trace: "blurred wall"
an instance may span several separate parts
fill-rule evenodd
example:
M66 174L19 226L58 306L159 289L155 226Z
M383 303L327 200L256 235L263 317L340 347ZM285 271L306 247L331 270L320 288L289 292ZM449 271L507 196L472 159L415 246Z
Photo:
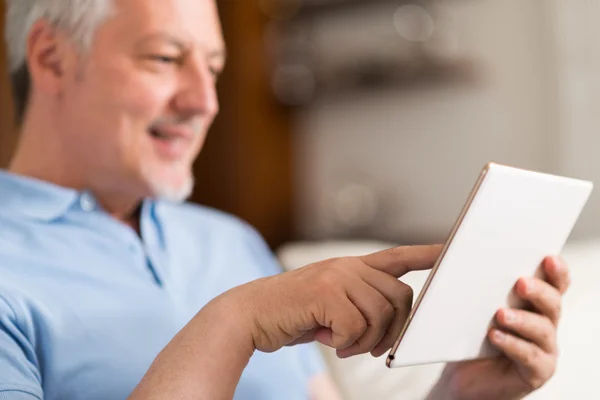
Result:
M475 82L435 84L405 89L397 88L360 93L342 98L322 98L298 114L296 125L298 200L296 218L302 237L325 238L351 236L371 236L402 242L440 241L444 239L461 208L481 168L490 160L520 167L587 178L599 177L600 166L593 168L581 157L590 157L599 139L590 140L591 112L584 123L581 118L584 99L575 105L570 94L567 69L577 62L584 64L585 55L582 47L578 58L561 63L557 62L561 44L557 40L557 19L568 18L561 15L566 3L513 0L445 1L451 9L461 48L479 64L480 76ZM591 206L572 237L581 237L599 232L599 209ZM581 66L569 79L583 81L579 76Z
M555 41L556 71L558 95L556 104L558 128L558 169L566 175L580 176L593 180L597 185L577 227L576 236L581 237L600 236L600 156L597 152L600 148L600 24L600 1L567 2L560 0L550 1L552 17L549 31Z

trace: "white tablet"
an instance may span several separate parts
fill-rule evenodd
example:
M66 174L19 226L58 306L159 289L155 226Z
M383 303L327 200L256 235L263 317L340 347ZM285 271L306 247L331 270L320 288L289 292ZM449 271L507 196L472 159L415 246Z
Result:
M386 364L391 368L423 364L468 360L489 357L497 354L487 340L487 335L498 309L506 307L519 307L512 290L519 277L535 275L545 257L560 253L593 188L592 183L584 181L518 169L496 164L489 164L483 170L473 190L420 294L398 339L389 354Z

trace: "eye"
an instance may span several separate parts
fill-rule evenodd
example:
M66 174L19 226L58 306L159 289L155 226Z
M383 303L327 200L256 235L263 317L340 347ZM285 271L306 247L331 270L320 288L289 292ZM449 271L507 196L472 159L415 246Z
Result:
M153 61L164 64L179 64L179 58L177 57L162 55L153 55L149 58Z

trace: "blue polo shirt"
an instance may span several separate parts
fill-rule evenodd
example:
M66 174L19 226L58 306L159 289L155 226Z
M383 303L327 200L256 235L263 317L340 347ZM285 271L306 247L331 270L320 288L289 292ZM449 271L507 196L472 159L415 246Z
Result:
M144 201L141 215L141 237L131 228L117 221L101 210L90 193L77 191L0 171L0 399L94 400L125 399L139 382L159 352L208 301L231 288L253 280L280 272L274 257L254 230L233 217L200 206L171 204L164 202ZM256 353L245 370L234 399L289 400L307 400L308 379L325 369L317 349L312 344L283 349L273 354Z

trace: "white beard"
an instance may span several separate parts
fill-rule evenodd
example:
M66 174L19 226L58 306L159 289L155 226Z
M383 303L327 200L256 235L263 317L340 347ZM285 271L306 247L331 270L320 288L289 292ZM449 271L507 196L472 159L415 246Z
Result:
M195 180L191 177L189 177L184 184L178 187L171 186L167 184L156 182L152 182L153 191L158 198L163 199L170 202L177 203L182 203L186 201L191 195L193 191Z
M182 184L176 185L171 181L166 180L164 177L160 177L146 171L145 176L154 197L176 203L183 203L190 197L193 192L195 181L191 173L188 174Z

